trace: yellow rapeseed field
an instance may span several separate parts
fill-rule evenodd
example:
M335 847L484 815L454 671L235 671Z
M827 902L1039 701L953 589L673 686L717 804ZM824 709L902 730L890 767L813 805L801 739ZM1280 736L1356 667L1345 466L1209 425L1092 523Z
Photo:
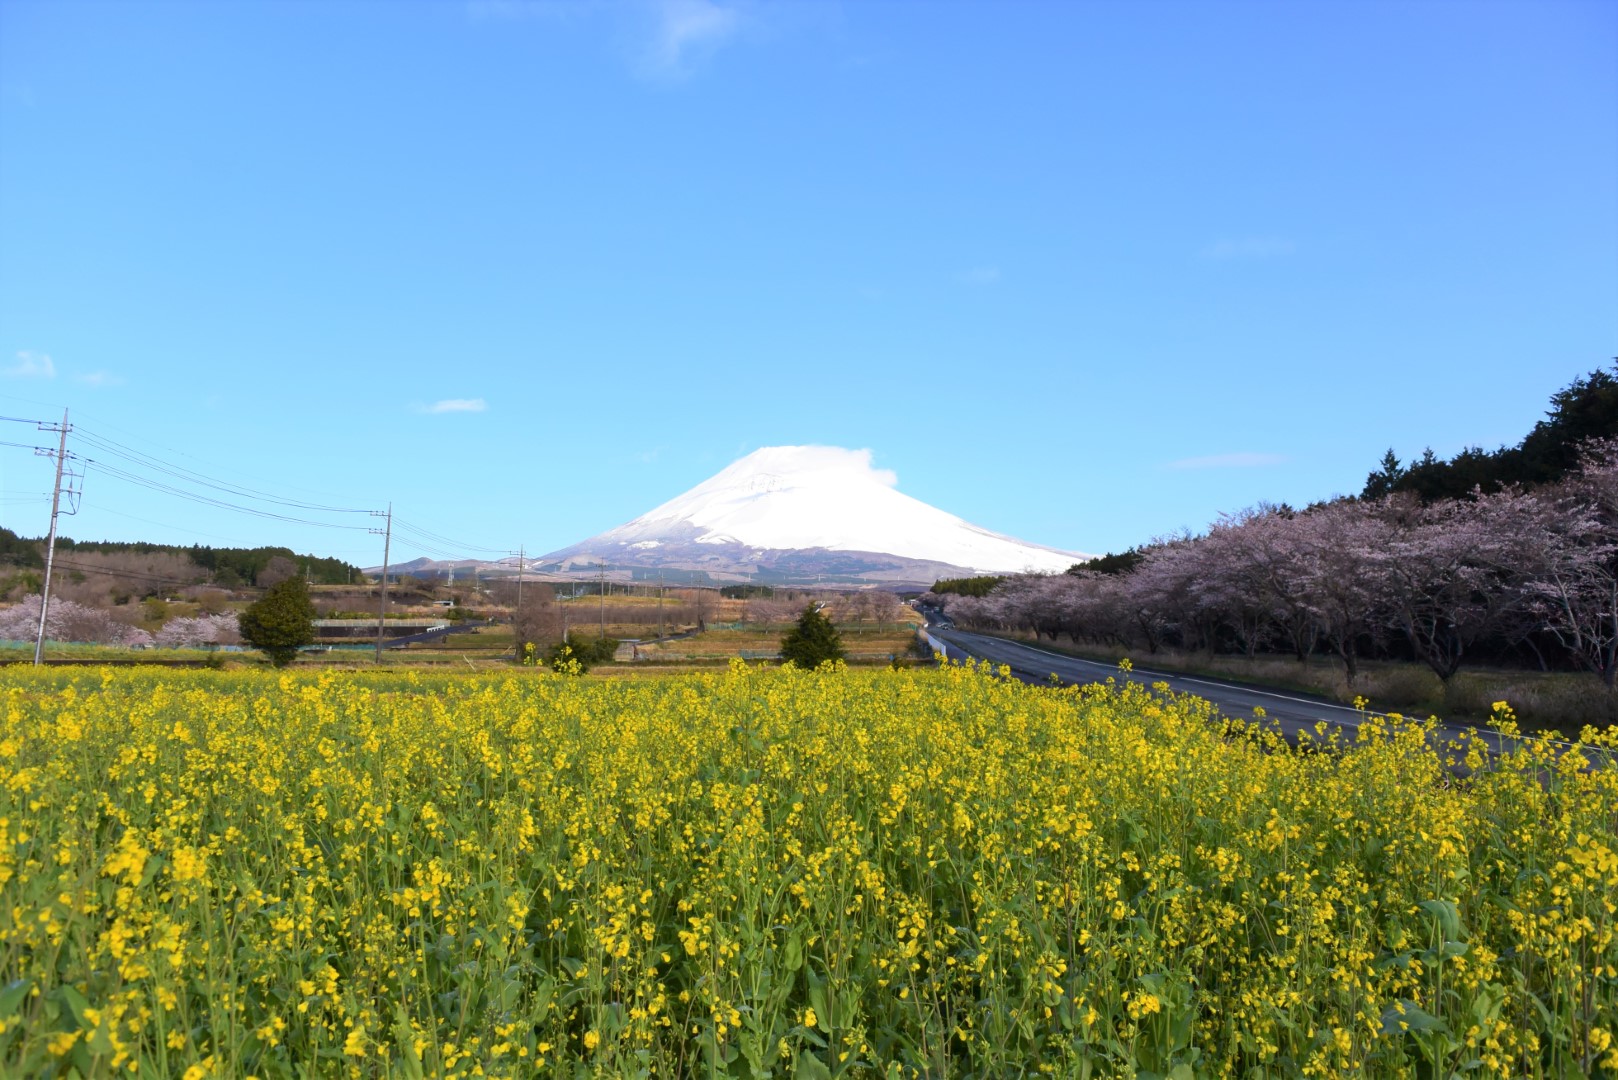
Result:
M1298 748L1211 716L1205 703L1118 685L1059 690L1024 686L973 668L894 672L751 670L737 663L728 672L636 681L517 676L9 669L0 701L0 1073L11 1076L962 1076L1573 1076L1617 1073L1618 774L1605 760L1616 734L1589 732L1579 749L1532 741L1500 760L1463 745L1454 768L1419 725L1374 728L1354 744Z

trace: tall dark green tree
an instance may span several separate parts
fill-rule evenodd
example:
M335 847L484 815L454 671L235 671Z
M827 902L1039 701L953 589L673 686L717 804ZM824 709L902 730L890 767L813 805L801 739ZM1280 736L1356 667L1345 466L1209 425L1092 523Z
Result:
M1404 476L1406 471L1393 449L1389 448L1386 452L1378 469L1369 474L1362 494L1363 498L1372 499L1381 498L1393 492Z
M259 600L248 606L239 617L239 632L244 642L263 652L275 667L285 667L294 660L300 647L312 643L315 637L314 620L315 612L306 584L302 577L294 576L276 584Z
M1369 475L1361 497L1377 498L1395 491L1415 493L1424 503L1468 497L1477 487L1488 493L1516 483L1528 488L1557 482L1576 472L1579 459L1591 439L1618 437L1618 365L1611 371L1596 369L1551 396L1551 408L1520 443L1490 451L1474 446L1465 448L1449 459L1439 459L1430 449L1403 469L1390 449L1379 469Z
M782 641L781 652L784 661L806 670L814 670L823 662L847 659L840 636L833 623L814 604L810 604L799 618L794 628Z

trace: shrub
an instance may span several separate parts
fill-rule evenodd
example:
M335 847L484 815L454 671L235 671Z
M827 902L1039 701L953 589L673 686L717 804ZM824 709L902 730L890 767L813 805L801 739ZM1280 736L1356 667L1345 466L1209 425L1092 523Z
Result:
M285 667L294 660L300 647L312 643L315 637L313 622L315 614L306 584L301 577L294 576L281 581L270 588L264 597L244 610L239 618L239 633L245 643L263 652L275 667Z
M803 611L793 630L782 640L781 653L784 662L808 670L814 670L825 662L843 660L847 657L834 624L812 603Z
M583 674L595 665L612 661L620 644L618 639L604 637L595 639L576 639L557 643L546 654L545 663L555 671L566 674Z

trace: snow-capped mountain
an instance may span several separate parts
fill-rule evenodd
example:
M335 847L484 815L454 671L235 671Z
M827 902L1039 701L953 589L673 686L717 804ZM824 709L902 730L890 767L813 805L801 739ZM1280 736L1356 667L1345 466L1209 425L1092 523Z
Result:
M939 577L1032 570L1058 572L1091 556L1033 544L986 530L897 491L895 474L872 467L870 451L821 446L785 446L759 449L683 494L621 526L531 562L538 569L565 572L598 568L703 572L718 579L929 582Z

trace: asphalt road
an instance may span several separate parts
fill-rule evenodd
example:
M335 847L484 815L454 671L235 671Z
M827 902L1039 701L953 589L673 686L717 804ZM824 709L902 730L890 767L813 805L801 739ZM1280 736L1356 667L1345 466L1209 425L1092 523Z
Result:
M1163 682L1175 693L1194 695L1212 702L1225 717L1252 719L1259 707L1291 742L1304 730L1312 732L1321 720L1351 736L1365 716L1351 707L1283 690L1267 690L1188 675L1154 671L1138 665L1127 677L1114 665L1079 659L1020 643L931 624L927 628L928 637L952 660L971 658L1009 666L1015 676L1028 682L1049 685L1053 674L1065 685L1099 682L1111 677L1146 685ZM1495 752L1501 748L1497 733L1480 729L1442 727L1438 733L1441 738L1469 730L1487 742Z

